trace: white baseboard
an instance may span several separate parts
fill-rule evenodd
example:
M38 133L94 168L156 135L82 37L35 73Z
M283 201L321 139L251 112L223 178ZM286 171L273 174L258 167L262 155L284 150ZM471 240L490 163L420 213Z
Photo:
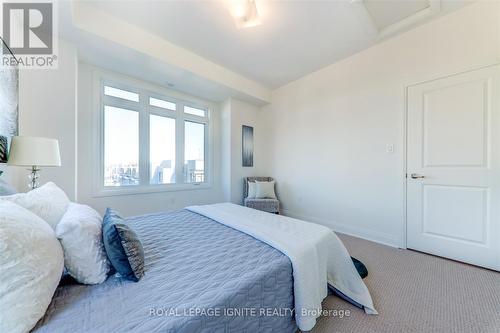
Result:
M311 216L302 215L289 210L282 210L283 215L303 220L320 224L330 228L336 232L359 238L389 246L397 248L406 248L404 241L393 235L364 228L338 223L334 221L319 218Z

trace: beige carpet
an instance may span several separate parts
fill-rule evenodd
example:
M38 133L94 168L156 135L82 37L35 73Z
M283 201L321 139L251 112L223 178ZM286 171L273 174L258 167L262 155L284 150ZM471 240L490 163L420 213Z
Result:
M351 254L366 264L370 275L364 280L370 291L379 315L370 317L360 310L336 297L330 296L323 302L323 308L333 310L350 310L350 316L342 318L336 317L321 317L312 332L316 333L351 332L403 333L412 332L459 332L474 333L478 332L496 333L500 332L500 273L409 250L402 250L343 235L339 235Z

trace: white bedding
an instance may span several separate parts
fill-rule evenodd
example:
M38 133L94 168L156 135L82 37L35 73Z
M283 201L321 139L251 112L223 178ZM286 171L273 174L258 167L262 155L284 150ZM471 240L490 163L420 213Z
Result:
M332 230L324 226L287 217L264 212L229 203L223 203L210 205L186 207L191 211L202 215L254 237L277 249L289 257L293 267L294 287L295 317L298 327L302 330L307 331L313 328L322 307L321 303L328 293L327 283L331 285L354 301L364 306L365 312L369 314L377 314L369 292L355 268L345 247Z

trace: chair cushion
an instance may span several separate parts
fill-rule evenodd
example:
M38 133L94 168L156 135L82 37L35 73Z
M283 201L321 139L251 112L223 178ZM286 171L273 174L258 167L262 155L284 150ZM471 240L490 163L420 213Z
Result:
M271 181L267 182L256 181L256 198L261 199L267 198L272 199L276 199L275 190L274 192L275 181Z
M268 212L275 213L279 212L279 201L276 199L251 199L247 198L246 200L245 198L245 206L251 208L260 210Z
M247 198L252 199L256 198L256 190L257 184L254 182L248 182L248 193Z

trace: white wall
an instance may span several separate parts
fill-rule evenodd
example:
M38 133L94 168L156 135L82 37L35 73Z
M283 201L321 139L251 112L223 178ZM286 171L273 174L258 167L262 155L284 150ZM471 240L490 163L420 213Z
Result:
M75 47L60 40L58 55L58 68L50 70L42 69L21 69L19 79L19 134L26 136L39 136L59 139L62 166L55 168L42 168L40 182L44 183L50 180L56 182L68 195L73 201L76 196L76 134L76 95L77 57ZM28 182L28 171L20 167L5 167L11 169L9 173L15 172L17 177L13 184L21 191L26 191Z
M232 180L231 189L231 202L238 203L242 203L243 199L243 178L250 176L259 176L261 161L261 155L263 151L263 146L261 140L261 129L257 121L258 113L261 111L257 107L235 99L231 99L231 153L231 176ZM246 125L254 127L254 167L242 167L242 125Z
M231 99L227 99L227 100L220 104L221 116L221 161L221 178L223 193L223 199L226 203L231 201L231 185L232 181L231 172L231 127Z
M78 201L90 205L102 213L106 207L111 207L117 210L122 214L126 216L162 211L168 211L182 208L189 205L214 203L223 201L223 194L221 178L221 141L221 113L218 105L213 105L211 109L211 118L213 137L212 147L213 161L212 167L214 180L212 186L206 189L201 189L141 194L121 195L103 197L95 196L92 190L92 171L95 165L93 160L98 153L93 143L94 126L96 125L93 118L95 105L93 98L93 88L92 72L94 68L80 62L79 66L78 89L78 140ZM167 91L169 95L175 98L188 99L192 98L174 91Z
M223 165L223 174L224 200L239 204L243 203L243 181L244 177L253 176L258 176L260 171L261 157L264 149L262 140L261 129L257 122L258 120L259 108L236 99L229 99L222 104L223 130ZM242 167L242 125L246 125L254 127L254 167Z
M279 195L286 214L328 225L340 231L398 246L405 247L405 89L408 85L500 62L499 44L499 4L495 2L482 2L474 4L396 37L282 87L273 92L271 104L263 108L259 114L259 122L267 148L262 161L264 170L277 179ZM387 144L395 144L395 152L391 154L385 152Z

